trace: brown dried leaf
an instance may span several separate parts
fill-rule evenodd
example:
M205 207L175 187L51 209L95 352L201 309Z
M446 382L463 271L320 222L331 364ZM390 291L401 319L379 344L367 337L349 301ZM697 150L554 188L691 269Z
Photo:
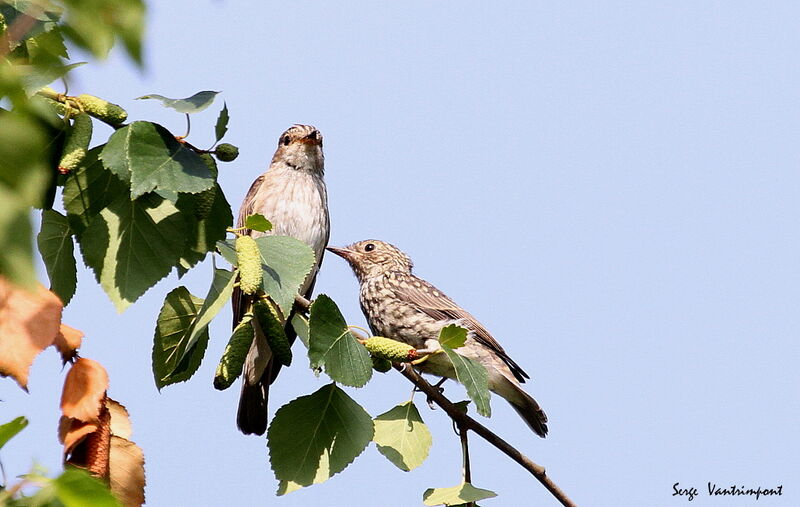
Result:
M118 402L108 397L106 401L106 406L109 410L111 414L111 434L129 440L132 433L132 427L127 409Z
M106 480L109 476L111 442L110 423L111 416L109 411L104 405L99 415L99 423L96 427L96 431L87 434L83 439L76 443L69 454L65 456L65 463L83 468L96 477ZM73 420L80 425L80 421Z
M140 506L145 502L144 491L145 483L144 458L142 450L134 443L124 438L117 436L111 436L110 485L112 493L125 507Z
M73 328L63 323L61 323L59 332L53 343L61 355L63 363L65 364L74 358L81 344L81 340L84 335L82 331Z
M33 292L17 287L4 278L0 276L0 376L12 376L23 389L27 391L27 384L30 367L35 357L55 340L59 330L63 305L58 297L40 284Z
M79 358L72 366L65 379L61 402L61 409L64 416L74 418L84 422L98 422L105 395L109 382L107 372L100 363L86 358Z
M77 444L78 444L88 435L96 431L99 427L99 423L86 423L75 419L62 416L59 422L59 440L64 446L63 453L65 457L71 453Z

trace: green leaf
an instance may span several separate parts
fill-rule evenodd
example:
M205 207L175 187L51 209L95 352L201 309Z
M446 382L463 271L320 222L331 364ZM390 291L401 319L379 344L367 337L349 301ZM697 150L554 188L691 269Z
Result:
M278 489L276 493L277 496L282 496L289 493L302 489L303 486L293 481L290 481L280 480Z
M23 85L27 93L31 95L56 80L64 76L72 70L84 65L88 62L77 62L69 65L60 65L38 66L32 67L29 71L22 79Z
M491 413L490 398L490 393L488 389L488 374L484 366L477 362L460 354L446 346L442 346L442 349L453 364L458 382L462 383L465 387L468 395L475 404L477 412L483 416L490 417Z
M106 167L124 181L130 181L132 200L155 189L179 192L198 193L211 187L214 183L214 178L208 167L195 152L176 140L170 132L159 124L143 121L136 121L129 125L119 129L110 137L100 156Z
M421 465L427 457L432 443L431 433L423 421L418 410L412 401L407 401L378 416L374 419L375 433L373 439L380 453L402 470L409 471Z
M57 497L65 507L120 507L119 503L106 486L99 480L91 476L85 471L71 467L52 482L56 492Z
M295 332L300 339L303 344L308 348L309 346L309 324L308 319L299 313L297 313L292 317L291 324Z
M119 198L129 199L130 191L129 187L118 179L114 174L106 170L99 158L104 145L90 150L78 168L68 175L64 185L63 196L63 203L71 228L79 238L93 217L115 200Z
M265 271L262 284L265 292L278 304L284 315L288 315L293 307L295 296L306 277L311 271L315 263L315 257L312 249L306 244L294 238L285 236L268 236L255 239L262 254L262 262L269 268Z
M48 138L42 126L23 114L11 113L0 110L0 246L0 274L18 285L32 287L36 282L31 239L30 206L41 206L50 179L48 175L46 150Z
M20 416L7 423L0 425L0 449L12 438L25 428L28 424L28 420L24 417Z
M55 210L47 210L42 212L42 224L37 239L38 247L43 259L50 281L50 289L59 296L65 306L69 303L76 290L76 262L74 256L74 248L70 226L66 217Z
M220 186L215 184L216 192L211 209L207 216L201 220L197 220L194 211L198 194L180 194L176 204L177 208L181 211L186 220L188 233L187 242L178 267L178 271L181 276L192 267L204 259L207 253L214 250L218 241L225 240L227 228L232 225L233 219L231 208Z
M259 247L265 268L262 286L264 290L279 306L284 315L288 315L293 307L295 296L304 280L315 264L315 257L312 249L304 243L294 238L283 236L263 236L255 240ZM232 265L236 265L236 254L233 241L217 242L218 249L223 257Z
M245 227L252 230L262 232L266 232L272 230L273 226L271 222L264 217L263 215L259 214L254 214L248 216L245 221Z
M223 108L220 112L215 126L216 143L218 142L224 137L227 132L228 128L229 116L227 106L225 102Z
M153 99L161 101L163 106L174 109L179 112L188 114L200 112L204 110L214 102L216 95L221 92L215 91L202 91L183 99L171 99L158 94L150 94L139 97L135 100L149 99ZM226 115L227 117L227 109L225 108Z
M278 409L268 431L268 446L270 450L270 462L277 479L281 481L290 481L302 486L323 482L335 474L345 469L366 447L373 436L373 424L368 412L332 382L310 395L300 397Z
M188 380L197 370L203 358L209 338L208 329L204 328L200 333L196 344L185 358L181 359L186 348L193 325L205 300L193 296L185 286L179 286L170 292L166 297L158 318L156 325L152 355L152 366L156 385L159 390L164 386Z
M49 139L44 126L25 114L0 110L0 186L5 188L15 193L20 204L41 207L43 193L49 181L48 161L46 155L46 149Z
M125 197L118 198L91 219L88 227L78 239L85 262L94 272L97 279L119 311L123 311L170 271L177 262L184 249L186 230L185 220L173 204L154 194L148 194L133 201Z
M231 297L236 276L234 271L229 271L221 269L215 269L213 279L204 303L198 313L187 340L184 349L180 355L179 362L183 362L188 355L194 353L193 349L201 338L204 332L207 333L207 328L209 324Z
M22 286L33 287L37 280L34 269L31 244L32 228L30 222L30 207L20 200L17 195L0 185L0 238L0 244L4 245L0 253L0 275L7 277L11 281Z
M477 501L498 496L495 492L489 490L477 488L468 483L467 481L457 486L446 488L427 489L423 495L423 503L428 506L443 505L454 506L460 504Z
M69 55L65 44L63 35L57 27L55 29L44 32L31 39L26 40L27 51L34 61L39 54L46 54L49 58L54 56L68 59Z
M455 324L452 324L445 326L440 330L439 337L439 341L441 345L454 349L462 347L465 343L468 332L468 330Z
M81 0L64 0L68 7L67 23L62 25L62 29L75 44L90 51L96 58L105 58L118 37L122 41L127 52L134 62L141 66L142 62L141 51L141 42L144 30L144 22L145 8L142 0L91 1Z
M313 369L324 365L324 370L333 380L352 387L361 387L369 381L372 375L372 363L369 352L356 339L348 329L346 322L335 302L323 293L317 297L311 307L309 314L309 349L308 353Z

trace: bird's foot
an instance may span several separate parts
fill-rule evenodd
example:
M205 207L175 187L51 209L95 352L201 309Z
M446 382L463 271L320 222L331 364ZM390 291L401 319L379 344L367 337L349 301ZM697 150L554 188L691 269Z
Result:
M415 353L419 358L411 362L412 365L417 365L422 363L426 361L433 355L442 353L444 351L440 348L435 349L431 348L426 348L424 349L416 349Z
M434 385L432 386L441 394L443 394L444 390L444 388L442 387L443 383L448 379L444 376L441 380ZM431 410L436 410L433 399L429 396L426 401L428 405Z

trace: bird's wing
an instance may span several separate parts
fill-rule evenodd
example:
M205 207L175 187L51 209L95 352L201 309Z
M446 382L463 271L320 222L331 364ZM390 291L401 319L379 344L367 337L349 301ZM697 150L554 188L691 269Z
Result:
M265 178L265 174L263 174L254 180L244 199L240 208L237 220L237 227L244 227L246 218L253 213L256 202L255 198ZM243 234L250 234L251 230L244 230Z
M486 328L479 323L472 315L459 306L451 299L428 282L413 275L399 272L395 274L399 282L395 288L396 294L399 299L413 306L420 311L437 320L457 320L474 333L474 339L494 352L507 364L517 379L522 382L530 377L519 365L508 356L503 348L493 337Z

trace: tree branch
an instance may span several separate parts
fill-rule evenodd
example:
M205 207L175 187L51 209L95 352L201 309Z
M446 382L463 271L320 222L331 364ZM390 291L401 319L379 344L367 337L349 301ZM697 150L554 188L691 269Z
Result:
M431 400L444 410L456 425L461 436L462 447L465 453L464 464L465 480L469 483L469 466L466 443L466 431L471 430L505 454L529 472L563 505L567 507L576 507L575 503L546 475L545 468L535 463L500 437L458 408L435 387L430 384L416 372L409 363L395 363L394 367L411 382ZM311 305L310 301L299 295L295 295L295 307L303 313L308 313Z
M307 314L310 309L311 303L309 300L298 294L295 294L295 304L303 313Z
M575 503L546 475L545 468L535 463L500 437L478 422L460 410L437 389L432 386L424 379L409 365L395 365L396 369L446 412L462 431L471 430L505 454L531 473L563 505L567 507L576 507Z

